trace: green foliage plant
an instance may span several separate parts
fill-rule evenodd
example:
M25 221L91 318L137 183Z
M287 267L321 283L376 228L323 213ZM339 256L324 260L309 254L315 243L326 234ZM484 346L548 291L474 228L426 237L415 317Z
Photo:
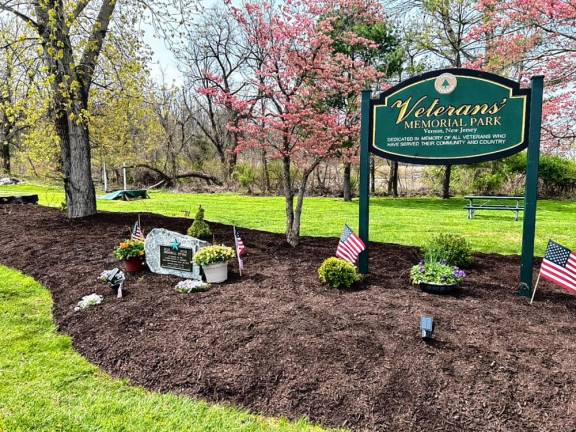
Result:
M202 240L211 241L212 239L212 233L210 228L208 224L204 220L204 210L201 205L200 205L196 214L193 222L187 232L188 235Z
M356 282L360 280L360 276L355 266L344 260L334 257L326 259L321 265L318 270L319 278L321 282L326 283L332 288L349 288Z
M257 181L257 176L256 172L252 166L243 162L242 164L237 164L233 173L233 178L238 182L241 187L246 189L249 195L253 193L253 188Z
M214 245L212 246L208 246L203 248L198 252L194 256L194 262L198 265L205 266L220 263L227 262L234 258L235 254L234 250L232 248L222 245Z
M410 273L411 280L413 284L426 283L448 285L458 284L462 282L466 276L465 272L456 266L452 266L440 261L422 261L418 264L413 266Z
M114 253L115 257L119 260L123 260L140 258L144 258L145 254L144 249L144 244L142 241L132 240L126 240L122 242L115 248Z
M473 258L470 245L464 237L450 233L441 233L432 238L424 247L424 254L426 262L433 261L444 262L449 265L463 267L469 266L473 262Z

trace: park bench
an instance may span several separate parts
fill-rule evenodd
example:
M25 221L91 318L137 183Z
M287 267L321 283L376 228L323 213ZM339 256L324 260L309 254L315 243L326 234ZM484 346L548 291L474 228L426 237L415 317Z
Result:
M515 221L518 221L519 217L519 212L524 210L523 202L524 198L523 196L472 196L471 195L463 197L469 200L469 204L464 207L468 212L468 219L473 219L476 211L479 210L502 210L513 211L515 214ZM515 204L506 203L506 201L515 201Z

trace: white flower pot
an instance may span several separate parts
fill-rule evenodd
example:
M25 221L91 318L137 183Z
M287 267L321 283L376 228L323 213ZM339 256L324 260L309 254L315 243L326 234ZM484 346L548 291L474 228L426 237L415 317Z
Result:
M228 272L228 262L222 262L220 263L216 263L205 266L202 266L205 276L207 283L219 283L223 282L227 280Z

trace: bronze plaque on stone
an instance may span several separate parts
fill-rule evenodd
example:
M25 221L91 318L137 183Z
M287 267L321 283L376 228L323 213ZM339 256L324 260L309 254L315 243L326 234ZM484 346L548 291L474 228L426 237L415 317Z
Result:
M169 269L191 272L193 271L193 264L192 260L193 256L193 250L181 247L176 250L170 246L164 246L160 245L160 266Z

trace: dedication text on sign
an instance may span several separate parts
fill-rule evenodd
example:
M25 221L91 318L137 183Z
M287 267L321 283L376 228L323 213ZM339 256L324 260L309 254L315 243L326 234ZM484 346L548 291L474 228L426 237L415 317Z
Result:
M529 124L530 90L523 89L515 82L489 73L463 69L448 69L424 74L403 82L381 94L377 100L371 100L370 137L370 151L388 159L421 164L443 164L470 163L498 159L518 152L527 147Z

